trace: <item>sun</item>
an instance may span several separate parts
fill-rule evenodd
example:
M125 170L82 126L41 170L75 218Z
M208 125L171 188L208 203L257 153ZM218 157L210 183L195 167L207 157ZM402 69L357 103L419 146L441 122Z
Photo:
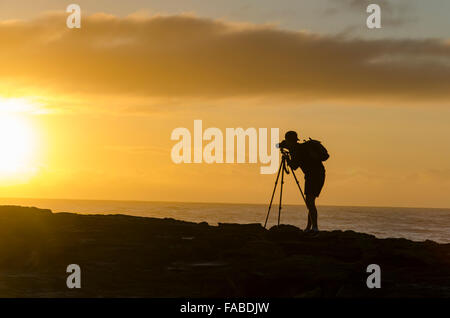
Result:
M26 109L27 104L23 103L14 102L14 104L8 103L2 103L0 100L0 183L17 179L21 179L33 170L31 165L35 148L35 140L31 123L27 119L26 115L19 112L15 112L11 105L19 106L14 109Z
M32 150L32 136L29 128L24 120L10 115L5 115L0 113L0 175L9 175L21 172L26 168L28 159L30 158Z

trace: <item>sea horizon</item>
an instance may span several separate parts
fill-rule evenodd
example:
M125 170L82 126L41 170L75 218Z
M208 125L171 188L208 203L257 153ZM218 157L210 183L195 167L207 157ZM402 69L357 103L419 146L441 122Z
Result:
M171 201L165 200L154 200L132 199L95 199L73 198L49 198L27 197L0 197L0 205L3 205L1 200L36 200L67 201L71 201L116 202L125 202L148 203L176 203L199 204L212 204L235 205L257 205L268 206L269 202L264 203L240 202L207 201L191 201L175 200ZM363 205L341 204L324 204L316 203L316 207L340 207L383 208L425 209L442 210L450 210L450 207L422 206L393 205ZM283 203L283 206L304 206L304 203ZM277 206L276 201L272 205Z

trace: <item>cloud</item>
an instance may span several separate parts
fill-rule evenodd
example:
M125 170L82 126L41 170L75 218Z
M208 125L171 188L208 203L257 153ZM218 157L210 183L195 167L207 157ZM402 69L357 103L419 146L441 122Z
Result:
M66 94L144 98L193 98L214 99L236 97L283 96L300 100L310 99L355 100L376 100L423 101L431 99L450 101L450 45L443 40L434 39L422 40L365 40L326 36L305 32L288 31L265 25L238 24L186 15L118 18L110 15L98 14L82 18L82 29L72 30L65 28L66 14L52 14L30 21L0 22L0 40L2 47L0 54L0 82L8 87L27 87Z

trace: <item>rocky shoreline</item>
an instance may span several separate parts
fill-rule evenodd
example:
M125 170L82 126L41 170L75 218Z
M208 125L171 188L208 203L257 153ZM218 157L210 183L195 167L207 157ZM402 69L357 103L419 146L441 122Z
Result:
M294 297L450 297L450 244L439 244L432 241L416 242L404 239L379 239L371 235L349 231L326 231L315 234L306 233L293 226L283 225L266 230L259 224L221 224L212 227L206 223L194 223L168 219L146 218L121 215L85 215L69 213L53 213L49 210L11 206L0 206L0 297ZM69 290L66 285L68 264L78 264L81 269L82 288ZM369 289L365 282L370 274L366 272L368 264L378 264L381 268L381 289Z

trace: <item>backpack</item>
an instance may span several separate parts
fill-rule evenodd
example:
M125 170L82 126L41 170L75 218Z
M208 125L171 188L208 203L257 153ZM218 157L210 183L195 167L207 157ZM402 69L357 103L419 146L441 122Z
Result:
M307 147L309 153L312 159L318 160L321 161L325 161L330 157L326 148L322 145L320 141L309 138L309 140L304 141L304 143Z

